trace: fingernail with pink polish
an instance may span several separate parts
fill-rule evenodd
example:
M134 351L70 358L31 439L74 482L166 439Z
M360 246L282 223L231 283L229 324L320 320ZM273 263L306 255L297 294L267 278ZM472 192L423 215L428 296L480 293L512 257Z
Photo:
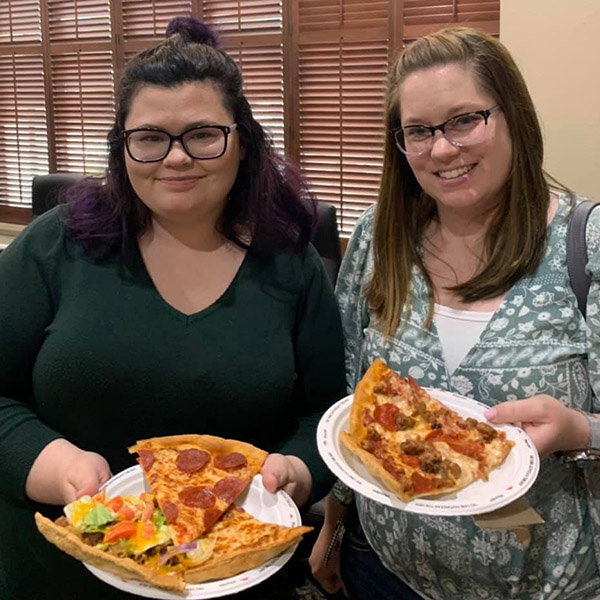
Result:
M491 420L495 418L497 414L497 411L495 407L488 408L490 409L485 410L483 414L484 416L487 420Z

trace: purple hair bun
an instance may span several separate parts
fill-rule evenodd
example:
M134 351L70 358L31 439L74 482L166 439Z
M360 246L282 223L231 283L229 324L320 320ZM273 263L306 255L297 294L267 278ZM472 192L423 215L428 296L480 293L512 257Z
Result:
M166 31L166 38L178 33L184 42L191 43L205 44L217 48L219 47L219 36L212 28L192 17L175 17L168 23Z

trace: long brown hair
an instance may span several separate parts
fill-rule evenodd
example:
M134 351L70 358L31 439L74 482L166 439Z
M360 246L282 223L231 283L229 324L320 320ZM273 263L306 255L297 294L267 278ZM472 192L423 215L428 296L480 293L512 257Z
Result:
M442 30L417 40L404 50L390 70L388 80L385 113L385 125L387 132L401 124L401 108L399 104L399 87L410 73L435 66L456 63L471 69L481 89L490 94L504 112L512 142L512 162L510 174L505 187L505 201L500 207L486 234L482 269L470 280L450 288L465 302L491 298L505 292L524 276L533 273L543 258L546 247L546 232L550 190L543 168L543 143L541 130L534 106L521 73L506 48L491 36L470 28L457 27ZM418 250L418 243L425 227L437 214L435 202L420 187L405 156L397 149L391 135L386 135L383 170L374 226L374 271L366 287L366 297L376 317L376 325L388 336L396 330L403 312L410 313L411 269L416 265L423 274L429 290L430 302L426 326L431 325L433 313L433 287Z

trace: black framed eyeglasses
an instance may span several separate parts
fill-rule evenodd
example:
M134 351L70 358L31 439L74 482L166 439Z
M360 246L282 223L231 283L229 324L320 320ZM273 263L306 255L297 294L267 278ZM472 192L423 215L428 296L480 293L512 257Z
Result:
M193 127L188 129L176 136L157 128L140 128L123 131L123 136L128 153L132 160L139 162L158 162L166 158L169 153L174 142L179 142L186 153L193 159L209 160L219 158L226 152L229 134L239 126L234 123L228 126L222 125L206 125Z
M412 125L394 128L390 131L399 150L408 156L418 156L427 153L432 147L436 131L439 130L449 143L459 148L474 145L482 142L486 134L486 128L490 115L497 110L502 110L498 104L488 109L459 114L438 125L431 126L425 125Z

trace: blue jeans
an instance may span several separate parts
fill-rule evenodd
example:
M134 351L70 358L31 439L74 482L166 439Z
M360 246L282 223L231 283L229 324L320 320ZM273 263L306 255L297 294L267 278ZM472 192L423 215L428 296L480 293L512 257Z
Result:
M380 600L422 600L422 598L385 567L371 548L360 526L357 521L349 524L342 543L340 572L350 600L367 600L373 598Z

